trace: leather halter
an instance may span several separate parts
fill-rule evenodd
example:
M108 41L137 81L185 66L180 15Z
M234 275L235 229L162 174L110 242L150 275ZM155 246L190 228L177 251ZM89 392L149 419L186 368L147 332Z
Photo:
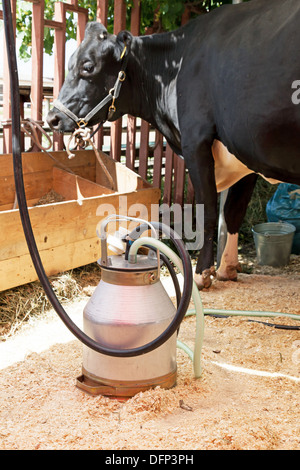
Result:
M126 44L121 55L121 59L124 59L122 63L122 68L118 75L117 79L113 88L109 92L109 94L88 113L84 118L80 118L71 111L63 104L57 99L52 105L65 114L76 123L79 128L85 128L93 117L110 102L113 102L109 108L109 112L107 117L107 121L111 119L116 110L115 101L118 97L120 93L121 87L126 78L126 74L125 72L128 60L128 53L126 55L127 47Z

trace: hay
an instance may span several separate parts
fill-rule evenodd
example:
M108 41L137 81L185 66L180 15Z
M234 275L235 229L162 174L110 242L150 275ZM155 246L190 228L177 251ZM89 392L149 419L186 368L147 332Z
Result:
M53 190L50 190L46 195L42 196L39 200L34 206L37 206L47 204L55 203L64 201L65 199L63 196L57 193Z
M26 321L35 316L43 316L45 312L49 311L51 305L39 281L2 292L0 292L0 340L5 341L19 330ZM100 271L97 262L90 265L75 269L50 278L50 282L54 292L62 305L71 300L73 301L87 295L91 295L94 286L97 285L100 279Z

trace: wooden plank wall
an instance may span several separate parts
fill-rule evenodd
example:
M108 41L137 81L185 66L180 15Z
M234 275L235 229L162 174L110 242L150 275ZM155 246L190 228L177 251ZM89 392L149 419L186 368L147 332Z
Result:
M139 132L139 144L137 148L137 123L134 117L128 115L126 129L120 120L112 124L110 136L110 154L114 160L119 161L121 156L122 135L126 134L125 164L128 168L136 170L144 179L150 175L154 186L162 189L162 200L169 205L173 203L183 204L193 202L193 190L186 172L184 163L163 140L162 136L155 131L156 146L153 153L154 158L150 166L149 153L150 125L146 122L142 121ZM65 75L65 52L66 16L68 12L75 12L77 16L77 43L81 42L84 36L85 25L88 20L88 11L78 5L78 0L56 1L55 6L54 18L50 20L44 18L44 0L24 0L32 3L32 76L36 78L31 82L31 117L42 124L43 80L43 42L44 28L54 28L54 80L53 97L56 98L63 83ZM5 59L3 94L4 98L3 111L3 153L12 153L10 92L7 63ZM126 27L126 5L124 0L115 0L114 7L114 32L117 33ZM131 12L131 30L134 35L140 35L140 0L133 0ZM97 0L97 19L107 26L108 0ZM53 151L63 150L63 136L54 133L53 138ZM102 149L103 141L103 132L99 131L95 137L97 148ZM16 0L11 0L14 22L16 17ZM32 151L40 151L33 144ZM186 13L183 17L183 22L188 20ZM0 10L0 19L4 16ZM23 115L23 110L21 105L21 115ZM4 45L4 57L6 52Z

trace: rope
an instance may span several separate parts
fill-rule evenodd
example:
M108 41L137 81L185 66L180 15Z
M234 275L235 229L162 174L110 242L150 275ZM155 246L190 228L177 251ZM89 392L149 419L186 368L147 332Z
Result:
M39 123L30 118L28 118L21 121L21 131L28 135L32 140L34 144L38 146L41 150L49 150L52 146L52 142L50 137L42 127ZM39 131L47 138L48 142L48 146L44 147L39 140L39 136L38 135L37 130Z
M73 139L75 140L75 144L81 148L85 148L89 144L91 145L95 153L97 159L109 182L112 190L114 187L114 181L106 167L91 137L91 130L88 128L77 128L74 132L70 137L66 146L66 150L70 159L74 158L75 154L70 150L70 146Z

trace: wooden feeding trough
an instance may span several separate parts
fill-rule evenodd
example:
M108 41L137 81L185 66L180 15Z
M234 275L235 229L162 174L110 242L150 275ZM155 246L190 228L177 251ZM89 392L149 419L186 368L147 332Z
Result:
M155 206L158 216L158 207L160 199L160 190L152 186L122 164L113 160L105 154L100 153L101 158L113 178L114 188L110 189L108 180L93 151L79 150L73 159L69 160L66 152L52 152L52 157L44 152L22 154L24 181L28 208L35 238L46 273L49 276L97 261L101 257L100 241L96 232L97 225L105 218L112 213L147 219L156 217ZM15 190L12 155L0 155L0 291L38 280L26 243L18 209L14 209L15 197Z

